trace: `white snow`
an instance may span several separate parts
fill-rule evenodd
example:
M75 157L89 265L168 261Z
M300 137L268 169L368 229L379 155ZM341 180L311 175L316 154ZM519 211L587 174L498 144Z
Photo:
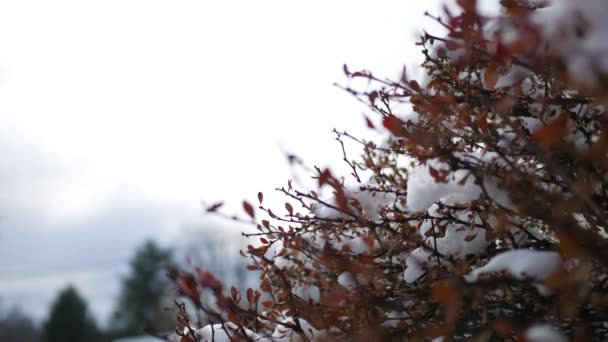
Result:
M351 239L343 239L338 243L334 243L334 247L341 250L346 246L352 253L356 254L360 254L369 253L376 249L380 247L379 243L378 243L377 239L372 238L368 237L355 237Z
M540 281L544 280L550 274L560 269L562 265L562 258L557 252L549 251L527 250L520 249L508 251L497 255L490 260L487 264L474 270L465 276L465 279L470 282L478 280L480 276L487 274L502 273L504 272L518 279L522 279L529 278Z
M165 340L152 336L137 336L135 337L130 337L113 340L113 342L160 342Z
M223 329L221 324L208 325L200 329L196 329L196 333L199 337L199 342L232 342L236 338L241 335L237 327L234 323L228 322L224 324L226 331ZM251 330L245 329L245 334L246 332L248 338L254 341L266 342L270 342L271 340L257 334ZM226 330L228 333L227 335Z
M382 326L391 327L396 327L400 324L399 323L403 321L409 324L412 322L407 312L403 311L402 311L393 310L387 313L385 320L382 324Z
M273 342L295 342L306 341L291 329L283 325L277 325L271 337ZM326 333L324 331L320 331L316 329L309 323L303 319L299 319L299 323L307 338L311 341L322 341L326 337ZM283 320L282 323L287 324L294 324L294 319L290 317Z
M453 194L459 194L471 200L478 198L481 193L480 187L474 184L474 178L469 176L463 185L458 184L463 178L467 176L468 172L464 170L450 171L446 164L435 159L432 159L425 164L416 166L409 175L407 185L407 207L412 211L424 211L441 198ZM430 167L439 171L449 171L446 183L438 183L430 172Z
M525 335L526 341L531 342L566 342L569 340L556 329L550 325L544 324L539 324L531 327L526 330Z
M457 60L465 55L466 51L464 48L460 47L451 50L446 47L445 43L441 42L435 42L429 51L429 55L433 58L438 58L444 56L451 60Z
M542 122L538 119L530 117L515 117L518 119L522 122L523 127L531 134L535 133L537 131L544 126Z
M608 41L606 37L608 33L608 23L605 19L608 14L608 7L605 0L553 0L550 6L536 11L533 16L533 20L540 26L544 38L549 44L538 47L543 49L547 46L551 51L551 53L563 57L566 62L571 76L581 83L594 84L598 78L598 73L608 74Z
M425 268L428 267L430 254L421 248L417 248L408 255L406 262L406 268L404 272L404 279L406 283L411 283L419 279L425 272Z
M466 170L451 170L447 164L437 159L431 159L425 164L416 166L410 173L407 184L408 193L406 199L408 208L412 211L423 211L439 200L449 195L458 195L462 202L469 201L479 198L483 191L481 187L475 183L475 178ZM462 160L478 166L492 166L505 167L506 163L497 153L477 151L476 152L456 153L455 156ZM514 205L510 201L507 193L498 187L495 179L488 177L483 180L485 189L490 197L502 206L513 209ZM430 167L441 173L448 173L444 182L438 182L431 174ZM462 182L465 176L466 180Z
M495 88L508 88L523 81L527 77L531 74L530 70L526 68L517 65L513 65L505 74L499 77L496 83Z
M338 276L337 280L340 285L346 288L355 288L357 285L357 281L353 274L350 272L343 272Z
M317 286L313 285L303 286L305 285L297 284L292 289L292 293L297 296L301 298L305 301L311 300L314 302L319 302L320 298L320 290Z

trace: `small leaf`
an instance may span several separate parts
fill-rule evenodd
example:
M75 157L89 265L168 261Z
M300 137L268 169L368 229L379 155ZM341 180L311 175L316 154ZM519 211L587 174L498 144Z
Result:
M487 133L488 131L488 123L487 118L488 112L484 110L479 116L478 125L479 129L484 133Z
M260 285L260 289L261 289L266 292L270 292L271 288L271 285L269 281L264 279Z
M246 201L243 201L243 207L246 213L253 219L255 218L255 215L254 210L251 204Z
M344 191L335 191L335 197L336 203L340 209L346 212L350 212L348 204L348 199L345 194Z
M402 71L400 81L404 84L406 84L408 81L407 75L407 71L405 66L404 64Z
M259 204L261 205L263 201L263 194L262 192L258 192L257 197L258 195Z
M321 186L328 183L329 180L334 177L330 173L329 169L324 169L326 170L323 170L318 179L319 186Z
M373 129L375 129L375 126L371 120L366 116L364 116L365 121L368 128Z
M457 184L461 186L463 186L464 185L471 174L472 173L467 173Z
M236 302L239 294L238 290L233 286L231 288L231 295L232 299Z
M251 303L254 301L254 294L252 288L248 288L246 292L248 302Z
M368 249L372 249L374 246L374 241L372 237L368 236L364 236L360 239L370 248Z
M206 212L209 213L215 212L216 211L225 204L224 203L220 201L212 205L207 208L206 207Z
M420 91L421 90L420 86L417 81L413 80L411 80L410 82L409 80L409 85L412 89L416 91Z
M373 91L368 94L368 97L371 104L375 104L374 103L376 99L379 95L378 91Z
M268 214L271 218L276 219L277 217L269 208L268 210Z
M293 208L291 204L286 202L285 205L285 207L288 212L290 216L293 216Z
M445 181L445 176L438 170L434 168L430 165L428 165L429 173L437 182L444 183Z
M265 308L270 308L274 303L270 300L266 300L261 303Z

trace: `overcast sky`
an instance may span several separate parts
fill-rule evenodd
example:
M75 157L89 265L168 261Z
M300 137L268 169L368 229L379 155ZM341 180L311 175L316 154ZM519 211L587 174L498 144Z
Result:
M415 73L420 54L414 42L422 27L435 28L422 14L426 9L438 14L438 1L266 1L158 1L154 0L56 1L0 0L0 217L0 300L4 306L17 303L37 319L43 319L58 289L73 282L85 296L97 317L105 321L117 295L119 280L135 247L148 236L170 245L184 240L183 225L200 220L200 200L225 200L237 208L242 198L254 198L258 190L269 193L291 176L281 149L299 154L310 164L329 165L342 158L330 132L334 127L362 135L366 128L361 117L364 107L331 84L345 82L341 67L346 62L351 69L366 68L381 76L397 76L404 63ZM227 235L236 232L225 222Z

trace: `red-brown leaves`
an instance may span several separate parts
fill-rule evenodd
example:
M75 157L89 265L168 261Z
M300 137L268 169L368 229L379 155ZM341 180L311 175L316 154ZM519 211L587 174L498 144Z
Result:
M200 301L200 293L198 289L197 283L192 275L185 275L177 277L176 284L180 292L192 300L196 303Z
M477 123L478 128L480 129L482 133L488 133L488 119L487 121L488 112L487 110L483 110L479 116Z
M330 170L328 169L326 169L322 171L318 178L318 183L319 187L320 187L326 184L330 184L330 181L334 180L334 178L332 175Z
M259 272L259 293L250 288L245 295L250 308L228 313L231 322L253 329L262 336L271 336L277 322L287 317L304 320L317 329L333 326L330 340L355 340L380 326L396 340L427 340L438 335L458 340L483 338L524 339L526 326L521 325L521 316L530 321L546 321L574 336L572 322L594 320L596 326L605 326L605 319L594 313L605 305L605 239L599 235L608 224L605 215L608 198L606 187L608 137L604 112L594 110L594 103L603 102L582 91L572 89L559 70L566 69L558 57L543 58L537 24L531 23L515 1L503 1L509 13L494 24L499 26L496 33L486 33L490 18L478 15L475 0L459 0L462 11L440 22L449 32L447 37L433 37L431 32L422 37L421 46L429 53L423 65L429 78L426 88L407 78L405 71L399 80L379 80L366 71L352 73L344 66L347 78L363 78L371 88L346 90L378 112L376 117L364 118L369 129L381 125L390 139L366 141L352 136L363 147L363 160L349 165L370 179L343 177L334 170L314 168L319 191L298 189L297 181L282 190L289 202L280 210L262 207L263 195L258 193L259 209L244 201L243 208L252 221L264 211L269 217L260 221L244 256L251 259L247 268ZM577 258L577 270L563 270L540 282L496 273L472 282L462 278L472 270L489 264L497 254L513 249L558 250L564 259ZM414 201L412 167L427 166L431 177L425 177L424 195L440 195L463 201L451 204L441 200L428 209L412 214L407 205ZM195 278L200 292L187 278L179 278L181 294L196 298L201 291L221 287L212 277ZM465 256L450 253L461 242L464 250L481 241L481 233L489 246ZM410 282L404 280L404 270L416 270L409 257L420 257L421 276ZM504 72L505 82L514 75L516 87L496 87ZM226 307L240 299L241 294L232 288ZM417 118L406 122L400 118L409 111L408 100ZM545 285L553 292L549 297L539 293L537 285ZM319 290L318 297L301 299L302 292ZM590 147L585 153L578 150L584 139ZM296 156L290 156L290 163L304 165ZM331 214L323 215L317 208L329 207ZM522 128L522 123L533 134L530 138ZM503 19L509 30L500 31ZM268 296L259 304L260 292ZM561 141L576 141L576 147ZM549 122L538 130L539 122ZM445 52L433 54L439 48ZM423 225L432 222L431 229Z
M522 2L524 1L510 0L501 0L500 2L502 7L506 9L508 13L512 16L526 16L531 13L533 8L532 3Z
M508 48L505 44L500 41L499 40L496 44L493 61L497 63L503 63L507 60L510 55L510 52Z
M539 144L549 147L558 144L565 136L568 132L568 117L565 113L557 119L549 123L535 132L532 136L533 140Z
M457 4L461 7L463 11L468 12L476 12L476 0L457 0Z
M350 212L348 204L348 198L345 193L342 185L340 181L334 177L329 169L325 169L319 174L318 181L319 187L326 185L328 185L334 189L334 193L335 201L337 205L342 211L346 212ZM286 207L289 213L290 208L289 210L286 203ZM293 212L293 208L291 208L291 212Z
M484 82L488 89L493 90L495 87L499 77L499 64L495 63L490 63L486 68L484 74Z
M445 312L446 320L446 324L449 326L453 325L458 318L458 315L462 302L461 302L463 295L462 291L454 285L447 282L443 282L435 285L432 289L432 295L434 299L443 305Z
M385 116L382 121L383 126L396 137L403 137L406 135L406 131L404 127L404 122L400 119L393 115L388 115L390 116Z
M266 292L270 292L272 288L271 284L267 279L263 279L260 285L260 289Z
M198 278L199 283L202 287L209 288L215 291L215 292L220 291L221 291L222 288L222 284L219 279L214 276L211 272L205 271L198 267L197 266L196 271Z
M240 293L236 287L232 286L231 289L231 297L233 301L233 303L237 304L241 301L241 297Z

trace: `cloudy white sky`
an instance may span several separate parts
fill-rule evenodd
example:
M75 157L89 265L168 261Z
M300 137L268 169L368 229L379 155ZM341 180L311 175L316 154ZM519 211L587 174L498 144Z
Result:
M422 15L425 10L439 13L439 1L272 1L268 0L188 1L124 0L84 1L0 0L0 221L0 301L4 306L17 303L37 319L43 319L57 290L71 282L84 294L97 318L104 321L111 309L133 248L148 236L170 245L184 240L183 225L200 218L200 200L225 200L238 206L242 198L254 198L258 190L268 193L291 175L281 149L297 153L310 163L329 165L340 159L339 150L330 131L334 127L360 134L366 130L360 115L366 109L331 84L344 81L342 66L346 62L351 69L368 68L380 75L396 76L404 63L414 72L420 54L413 44L422 27L436 27ZM229 223L224 222L226 234L235 234Z

